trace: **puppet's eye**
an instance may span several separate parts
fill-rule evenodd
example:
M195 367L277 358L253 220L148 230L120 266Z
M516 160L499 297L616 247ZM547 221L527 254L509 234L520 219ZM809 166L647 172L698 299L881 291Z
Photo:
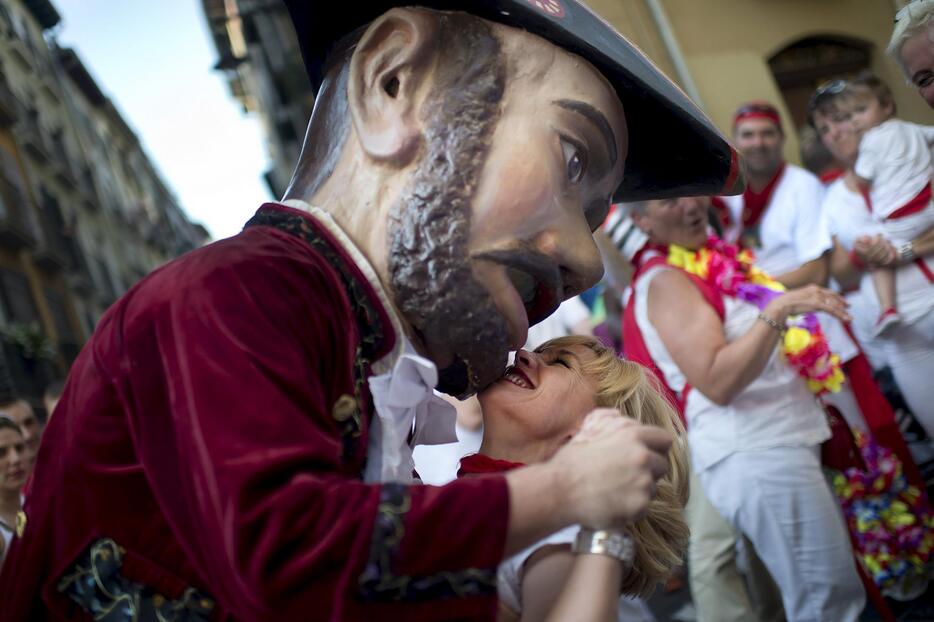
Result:
M561 138L561 145L566 164L567 177L568 181L574 184L580 183L586 173L587 165L587 157L584 149L565 138Z

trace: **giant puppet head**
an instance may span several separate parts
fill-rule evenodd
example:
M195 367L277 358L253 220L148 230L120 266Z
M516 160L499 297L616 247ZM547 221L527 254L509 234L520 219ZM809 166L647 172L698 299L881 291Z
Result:
M463 397L481 389L501 374L509 350L523 346L529 326L548 316L560 302L598 281L603 268L591 234L602 222L612 200L740 192L736 153L691 102L627 41L575 0L425 0L416 8L392 1L336 2L288 0L308 71L318 96L300 161L286 197L305 199L331 212L370 260L393 299L415 346L434 360L441 371L439 389Z

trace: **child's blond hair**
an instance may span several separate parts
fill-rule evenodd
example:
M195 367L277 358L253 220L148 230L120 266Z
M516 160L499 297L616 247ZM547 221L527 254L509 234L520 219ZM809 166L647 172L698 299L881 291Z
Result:
M882 106L891 106L891 113L893 117L897 110L893 94L889 86L880 78L869 72L862 72L847 83L841 94L842 104L846 105L847 100L858 99L865 99L869 98L874 99Z

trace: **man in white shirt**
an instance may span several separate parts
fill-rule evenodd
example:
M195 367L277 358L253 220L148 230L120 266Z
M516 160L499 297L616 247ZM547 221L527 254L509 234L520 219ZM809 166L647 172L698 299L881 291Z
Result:
M820 212L826 190L820 180L813 174L783 159L784 136L779 113L775 107L764 101L755 101L740 106L734 116L733 131L734 144L746 159L748 179L746 191L740 196L720 197L717 202L726 207L725 239L749 247L756 255L756 264L790 289L812 284L825 285L829 274L829 253L832 248L832 241ZM839 321L825 314L819 314L822 327L832 349L845 364L860 353L859 347ZM866 429L850 383L846 383L840 393L826 395L824 399L840 411L853 428Z
M811 173L785 161L783 156L784 136L778 111L769 103L756 101L741 106L734 115L733 133L734 143L745 158L748 178L747 188L743 195L719 198L727 208L725 234L727 241L741 243L755 252L758 265L790 289L813 283L825 283L828 274L827 253L831 248L830 237L821 225L820 210L824 189L819 179Z

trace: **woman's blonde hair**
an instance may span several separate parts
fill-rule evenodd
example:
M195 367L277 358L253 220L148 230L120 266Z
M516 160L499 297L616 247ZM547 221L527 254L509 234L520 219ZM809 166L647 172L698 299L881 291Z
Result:
M550 340L535 349L539 352L552 348L588 347L597 357L582 364L582 373L597 381L596 406L618 409L622 414L643 424L657 426L671 433L675 440L668 454L670 472L657 483L657 494L650 503L647 514L629 527L635 543L635 556L632 568L624 579L621 590L624 594L647 597L654 591L656 585L665 581L675 567L681 564L688 542L689 530L684 518L684 510L689 494L689 461L685 430L676 411L660 391L658 382L654 375L639 364L619 358L616 353L592 337L570 336Z

